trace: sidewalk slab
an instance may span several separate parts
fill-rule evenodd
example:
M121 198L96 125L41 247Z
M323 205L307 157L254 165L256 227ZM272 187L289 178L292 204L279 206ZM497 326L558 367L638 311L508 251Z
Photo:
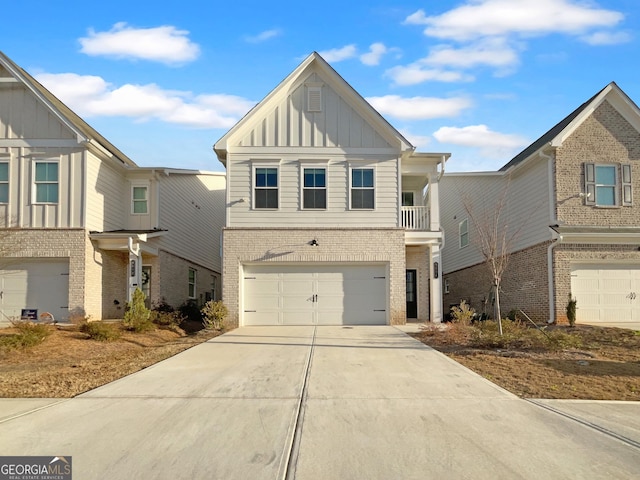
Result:
M66 401L65 399L26 398L2 398L0 401L0 422L4 421L8 419L22 415L54 405L58 403Z

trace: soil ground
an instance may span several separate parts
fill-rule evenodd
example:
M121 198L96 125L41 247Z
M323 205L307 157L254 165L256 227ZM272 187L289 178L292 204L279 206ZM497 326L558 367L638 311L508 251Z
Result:
M640 333L624 329L586 326L557 326L545 331L550 335L554 331L572 336L577 346L566 348L554 348L534 347L521 340L499 348L490 348L478 345L477 337L464 328L426 329L414 335L420 341L442 352L463 365L518 396L528 398L613 400L640 401Z
M51 334L39 345L26 349L15 349L0 351L0 397L9 398L69 398L140 370L220 334L216 331L199 331L188 335L184 331L156 330L144 333L123 332L121 339L109 342L92 340L85 334L72 327L51 327ZM0 330L0 335L11 335L17 333L13 327Z

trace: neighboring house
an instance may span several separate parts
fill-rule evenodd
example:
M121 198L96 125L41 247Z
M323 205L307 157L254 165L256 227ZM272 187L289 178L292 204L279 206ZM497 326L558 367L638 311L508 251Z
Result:
M219 239L224 220L225 174L165 168L141 168L77 116L27 73L0 52L0 251L0 322L19 316L24 308L53 313L56 320L65 320L74 315L88 315L95 319L123 317L125 304L136 287L140 287L152 302L164 301L176 307L191 298L200 303L219 295L221 264Z
M564 119L496 172L445 174L441 182L442 222L445 230L446 244L443 255L445 285L444 302L446 308L464 299L477 309L491 311L491 280L477 247L478 233L463 202L469 198L473 217L486 218L486 212L496 211L504 193L507 202L502 214L512 232L517 232L511 249L509 266L503 280L501 299L502 310L520 309L538 321L566 321L566 307L570 294L577 299L577 322L636 322L640 320L640 206L633 196L640 194L640 110L615 83L611 83Z
M403 324L409 318L439 322L442 316L440 253L443 238L439 222L438 182L448 154L416 153L414 147L377 112L318 55L314 52L263 100L213 146L228 173L226 225L223 231L223 300L230 311L230 324L261 325Z

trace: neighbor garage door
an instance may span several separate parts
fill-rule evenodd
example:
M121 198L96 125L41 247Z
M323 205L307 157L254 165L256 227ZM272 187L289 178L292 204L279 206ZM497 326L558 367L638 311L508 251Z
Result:
M387 323L387 307L388 291L385 265L245 265L243 279L243 325L371 325Z
M11 261L0 269L0 313L1 321L6 321L11 318L19 318L22 309L37 309L39 314L46 312L52 313L56 320L68 319L69 275L69 264L67 259L30 259ZM4 259L4 264L8 260Z
M640 322L640 269L640 265L583 264L573 266L571 276L571 291L577 302L577 322Z

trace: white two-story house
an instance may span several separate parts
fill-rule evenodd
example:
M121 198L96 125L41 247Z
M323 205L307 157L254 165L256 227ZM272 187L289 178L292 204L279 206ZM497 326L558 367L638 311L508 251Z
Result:
M97 132L6 56L0 52L0 323L20 317L24 310L41 315L46 311L62 322L72 316L90 316L94 319L123 317L125 305L135 288L142 288L151 303L163 301L176 307L190 299L199 303L220 295L221 281L220 232L224 222L225 174L166 168L141 168Z
M440 322L442 315L440 251L443 235L440 229L438 183L449 154L417 153L414 147L377 112L317 54L313 53L213 146L227 172L226 225L223 231L223 299L230 312L230 323L242 325L308 325L403 324L410 318Z

